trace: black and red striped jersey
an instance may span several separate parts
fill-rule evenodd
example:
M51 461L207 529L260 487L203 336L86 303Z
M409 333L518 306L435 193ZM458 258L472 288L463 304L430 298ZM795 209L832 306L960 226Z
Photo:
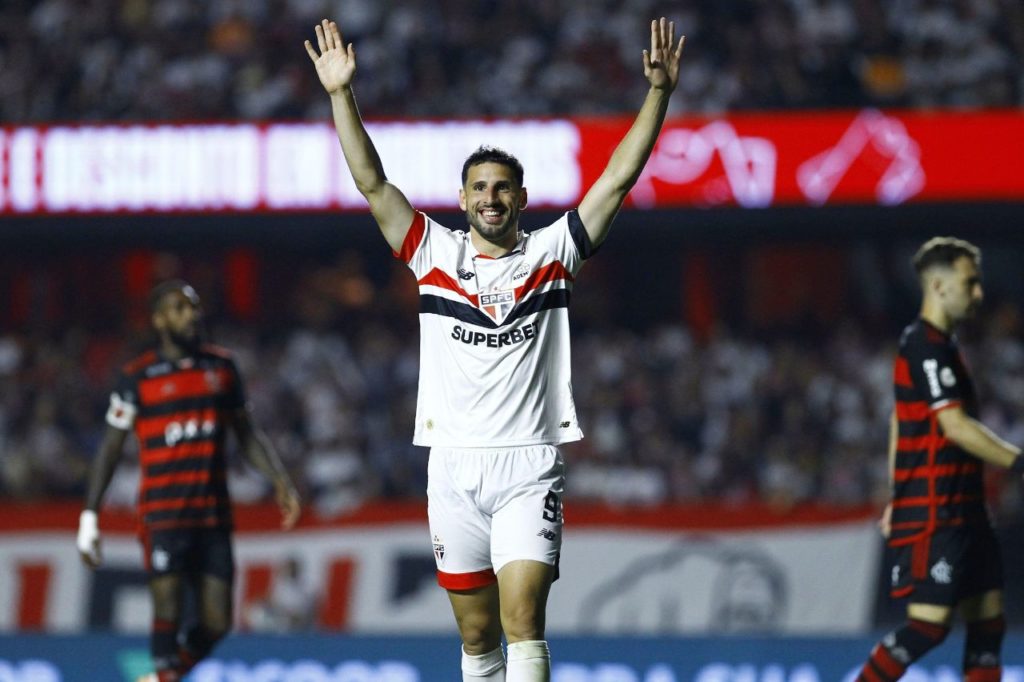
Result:
M234 361L227 350L204 344L195 354L175 361L168 360L155 351L147 352L123 367L106 416L107 423L118 429L133 430L138 441L141 476L138 504L141 523L150 530L186 527L231 527L231 510L226 478L225 440L231 413L245 406L244 388Z
M918 319L903 331L894 368L895 406L898 427L893 484L891 545L908 544L940 527L987 522L983 483L983 462L946 438L936 416L944 409L959 405L969 416L978 418L975 390L963 354L954 335L945 333L922 319Z

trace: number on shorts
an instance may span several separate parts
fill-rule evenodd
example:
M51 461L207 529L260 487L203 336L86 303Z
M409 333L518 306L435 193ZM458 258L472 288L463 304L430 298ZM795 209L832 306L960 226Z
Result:
M546 496L544 502L543 520L550 522L555 522L558 520L560 508L560 502L558 494L553 491L549 491Z

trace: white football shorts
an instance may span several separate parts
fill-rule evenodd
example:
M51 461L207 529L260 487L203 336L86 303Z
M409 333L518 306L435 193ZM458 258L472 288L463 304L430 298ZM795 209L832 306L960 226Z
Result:
M562 454L555 445L534 445L514 448L431 448L428 462L428 516L440 586L450 590L467 590L493 583L504 565L515 560L533 560L557 566L562 537L562 495L564 491L565 467Z

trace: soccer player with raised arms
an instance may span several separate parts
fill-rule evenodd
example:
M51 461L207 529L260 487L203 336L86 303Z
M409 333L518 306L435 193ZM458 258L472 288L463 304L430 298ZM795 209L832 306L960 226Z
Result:
M468 233L443 227L413 207L399 188L388 181L380 159L359 115L352 85L357 63L354 45L344 43L337 24L325 20L315 28L316 45L304 45L331 100L335 126L348 167L388 245L416 274L420 296L420 376L414 443L431 447L428 465L428 516L440 586L447 589L462 641L463 680L549 681L550 657L545 637L545 608L550 585L556 577L562 532L563 457L557 445L582 438L571 393L568 307L571 291L582 264L601 246L624 199L637 180L657 140L678 75L684 39L676 41L674 23L663 19L651 23L651 47L642 56L643 72L651 87L631 128L619 144L604 171L577 206L550 225L525 234L518 223L528 197L521 162L504 150L483 146L465 160L458 198L470 227ZM500 642L503 634L507 642L507 662Z

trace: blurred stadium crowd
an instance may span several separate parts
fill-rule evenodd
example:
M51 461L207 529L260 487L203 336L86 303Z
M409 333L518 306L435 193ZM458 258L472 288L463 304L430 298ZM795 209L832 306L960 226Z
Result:
M0 119L4 124L144 120L329 119L329 103L314 78L302 43L320 17L335 17L359 53L359 103L368 117L447 117L626 113L634 111L646 85L639 72L649 16L669 15L687 35L686 64L672 114L846 106L1024 106L1024 5L1018 0L240 0L8 0L0 6ZM881 325L849 319L821 335L739 333L723 326L703 339L670 316L648 329L592 324L575 331L574 392L586 440L569 447L570 496L619 504L761 500L783 505L812 501L856 505L884 500L892 353L903 319ZM297 292L294 320L257 324L214 318L213 339L237 352L255 411L310 500L325 514L341 513L369 497L423 496L426 451L410 446L418 365L414 286L383 288L351 281L332 293ZM140 346L142 330L113 315L104 330L74 324L40 331L0 330L0 496L12 499L79 497L103 426L102 419L115 368ZM969 347L984 404L984 422L1012 442L1024 443L1024 328L1014 306L988 310L984 329ZM265 483L238 465L231 486L239 502L265 496ZM134 501L136 470L122 465L106 499L126 506ZM1005 495L1004 508L1012 509L1020 495ZM375 301L353 313L353 299Z
M321 17L337 18L347 40L356 42L360 67L359 98L365 116L590 115L633 111L646 85L639 73L649 18L662 15L675 19L687 37L686 65L672 114L748 109L854 106L1015 106L1024 102L1024 5L1014 0L409 0L8 0L0 6L0 120L8 123L119 120L328 119L328 102L313 78L302 44Z
M639 505L713 500L739 503L758 501L784 506L804 502L857 505L881 502L885 498L888 418L892 408L891 363L902 320L873 329L848 318L821 334L731 332L722 325L702 340L669 314L665 321L644 329L624 325L586 324L576 330L574 342L574 391L586 439L568 447L570 498ZM315 281L294 291L295 319L253 325L211 315L212 337L237 353L254 410L310 502L326 516L345 512L371 497L423 497L426 451L411 445L418 361L414 287L406 280L384 288L357 277ZM116 368L144 344L143 323L132 333L72 326L35 333L0 333L0 495L6 499L78 498L83 494L86 471L104 427L103 417ZM1024 331L1015 304L989 309L967 344L984 401L984 422L1013 442L1024 442ZM237 501L254 501L268 495L265 481L238 461L232 472L231 489ZM136 493L138 467L130 454L119 469L106 501L131 507ZM1020 495L996 492L1007 481L1001 472L993 472L994 497L1009 511L1016 511Z

